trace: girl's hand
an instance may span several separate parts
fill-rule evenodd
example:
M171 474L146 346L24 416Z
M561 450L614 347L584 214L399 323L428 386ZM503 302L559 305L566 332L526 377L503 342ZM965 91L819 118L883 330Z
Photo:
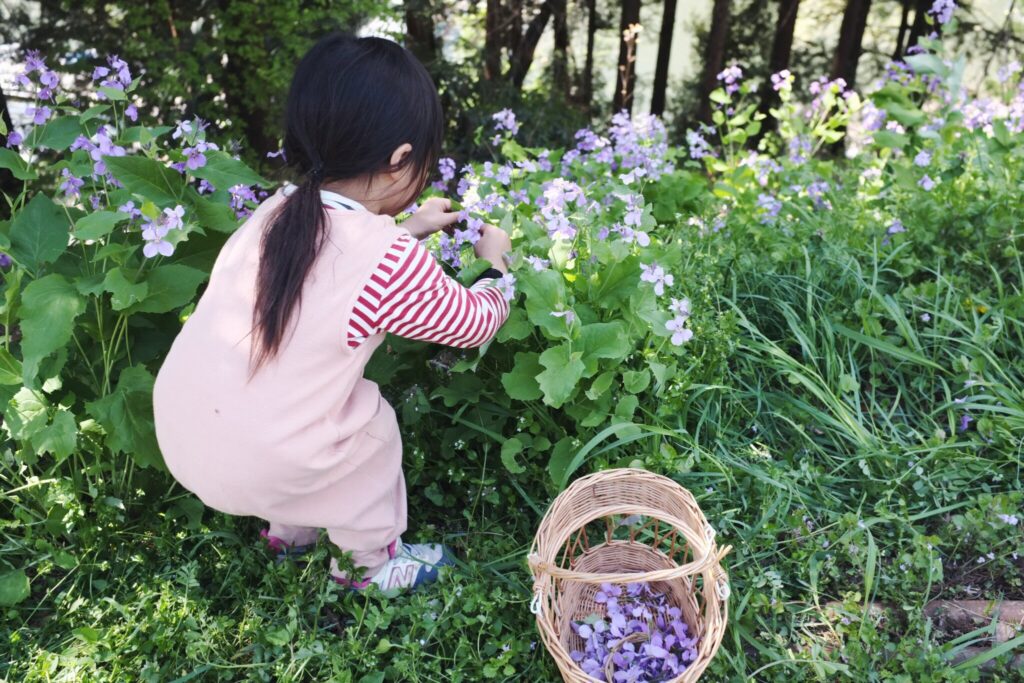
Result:
M482 228L480 239L476 242L474 249L476 256L490 262L494 268L507 275L508 269L504 257L512 248L511 242L507 233L500 228L486 223Z
M415 239L420 240L456 222L459 216L458 212L451 212L451 200L439 197L431 197L423 202L414 214L401 224Z

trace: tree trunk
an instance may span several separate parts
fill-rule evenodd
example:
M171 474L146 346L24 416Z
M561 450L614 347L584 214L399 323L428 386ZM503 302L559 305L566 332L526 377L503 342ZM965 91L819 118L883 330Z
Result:
M709 95L717 86L717 75L724 69L726 45L729 30L730 12L730 0L714 0L705 58L704 71L701 88L698 115L699 120L706 123L710 123L712 110Z
M856 81L856 74L860 57L862 52L862 43L871 4L871 0L848 0L841 24L839 41L832 68L832 78L843 78L849 88L854 88Z
M915 15L913 23L910 30L910 34L903 52L905 54L912 47L918 44L920 38L924 36L928 30L927 13L932 5L932 0L916 0Z
M497 80L501 75L501 47L503 43L503 30L506 18L502 16L502 0L487 0L485 22L484 63L484 80Z
M570 92L569 65L569 55L570 39L567 15L567 0L552 0L552 11L554 34L554 51L552 65L552 77L555 90L562 93L568 99Z
M660 116L664 113L666 101L666 94L676 12L677 0L664 0L663 14L659 40L659 45L653 87L651 109L652 114Z
M537 45L552 14L552 0L546 0L541 6L539 11L530 22L524 35L519 43L519 48L512 57L509 78L517 88L521 88L531 65Z
M620 49L618 63L618 70L615 91L613 101L613 113L625 109L631 112L633 103L635 82L635 71L633 62L636 56L635 49L635 41L633 49L623 37L624 32L633 24L639 24L641 0L622 0L622 10L618 37Z
M774 74L786 69L790 66L795 26L799 8L800 0L779 0L778 17L772 45L769 63L769 73ZM767 116L762 122L762 136L770 130L774 130L777 124L776 120L769 115L770 110L778 105L780 101L777 93L769 82L764 88L764 94L759 110Z
M596 0L586 0L588 16L587 35L587 42L582 87L581 99L588 113L592 112L593 106L593 80L595 39L598 23Z
M407 47L417 58L420 62L428 66L435 62L437 58L437 43L434 33L434 24L430 0L405 0L405 17L407 29Z
M904 48L904 42L907 36L907 32L910 28L909 17L911 0L901 0L901 16L896 45L892 57L892 61L897 61L903 56Z

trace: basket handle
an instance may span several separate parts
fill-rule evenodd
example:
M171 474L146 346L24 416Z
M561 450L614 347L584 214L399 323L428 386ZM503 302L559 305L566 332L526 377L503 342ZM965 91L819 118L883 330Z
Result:
M711 551L699 560L686 564L666 569L637 573L608 573L582 572L563 568L540 559L539 555L531 554L528 559L529 564L535 572L547 574L553 578L593 584L612 583L627 583L640 582L644 583L676 579L695 574L701 571L712 561L717 560L717 552Z

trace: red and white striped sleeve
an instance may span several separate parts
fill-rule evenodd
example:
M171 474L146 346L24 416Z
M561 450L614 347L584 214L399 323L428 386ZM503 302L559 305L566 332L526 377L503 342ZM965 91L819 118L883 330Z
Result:
M369 278L353 309L348 328L348 345L353 348L358 347L369 336L384 331L403 337L462 348L481 346L494 336L509 315L509 305L500 289L490 286L495 278L486 276L467 288L447 275L426 248L408 234L397 237Z

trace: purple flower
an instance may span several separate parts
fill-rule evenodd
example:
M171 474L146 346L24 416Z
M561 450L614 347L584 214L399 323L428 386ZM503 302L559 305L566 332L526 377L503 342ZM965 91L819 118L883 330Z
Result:
M737 65L733 64L725 69L717 75L717 79L725 84L726 93L732 94L739 90L739 82L743 75L741 68Z
M506 108L495 113L491 117L494 122L494 128L498 131L505 130L512 136L516 135L519 129L519 124L516 119L516 116L512 110Z
M906 228L899 219L895 219L892 223L887 229L887 234L894 234L906 232Z
M925 174L918 183L925 191L930 191L936 186L936 182L932 179L931 179L929 175Z
M209 194L214 192L215 188L208 180L204 179L200 179L197 190L201 194Z
M934 17L938 24L943 25L947 24L952 18L953 13L956 8L956 4L954 0L935 0L931 8L928 13Z
M959 430L961 433L966 432L969 427L969 424L975 420L969 415L965 413L961 417L959 421Z
M759 194L756 206L764 211L764 213L761 218L761 223L768 224L773 222L780 212L783 206L782 202L773 195L762 193Z
M257 198L255 193L252 188L243 184L238 184L229 188L230 200L230 205L235 211L238 218L246 217L251 214L250 209L246 206L246 202L256 202Z
M776 92L791 89L794 78L790 71L787 68L777 73L771 75L771 80L773 88Z
M45 69L45 60L40 55L39 50L30 50L26 52L25 67L26 73L31 73L35 71L41 71Z
M528 256L524 259L531 265L535 271L542 271L550 267L550 262L549 260L534 256Z
M17 147L19 145L23 142L24 138L22 134L14 130L10 130L7 136L6 147L11 148Z
M689 149L689 154L692 159L700 160L708 156L714 156L714 153L707 141L700 132L693 130L689 130L686 134L686 139Z
M920 150L914 159L914 164L920 167L926 167L930 165L932 158L932 153L927 150Z
M9 268L12 264L12 260L10 256L6 253L0 252L0 268L5 269Z
M52 110L46 106L37 107L29 106L26 111L27 114L32 117L33 124L37 125L42 125L49 119L52 114Z
M142 216L141 212L135 205L134 201L130 200L118 207L117 211L129 215L130 219L132 219Z
M663 268L655 263L650 264L641 264L642 271L640 279L645 282L653 283L656 296L662 296L666 286L671 287L674 283L674 277L671 273L666 273Z
M94 68L92 76L92 80L95 81L105 78L110 72L109 68L102 66L98 66Z
M510 273L507 273L496 281L496 286L502 293L506 301L511 301L515 295L515 287L516 279L514 275Z
M80 189L84 184L83 180L73 175L68 168L64 168L61 173L62 177L66 179L60 184L59 189L64 193L67 198L75 197L80 195Z
M441 177L441 181L446 183L452 180L455 176L456 168L456 164L454 160L448 157L444 157L439 160L438 167Z
M931 316L929 313L925 312L920 315L920 320L925 323L930 322L931 318Z
M137 108L135 104L129 104L125 109L125 116L133 122L137 121L138 117L138 113Z
M881 129L885 122L887 115L886 111L878 107L873 102L869 101L863 105L861 112L861 118L862 124L867 131L872 132Z
M198 146L192 147L187 147L182 150L186 156L185 167L189 170L195 170L205 166L207 159Z

